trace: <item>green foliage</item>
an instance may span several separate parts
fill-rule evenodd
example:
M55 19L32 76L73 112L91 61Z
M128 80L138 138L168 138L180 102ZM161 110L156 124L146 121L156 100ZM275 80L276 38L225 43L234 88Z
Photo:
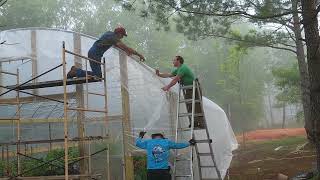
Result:
M290 16L292 3L290 0L273 0L253 1L249 0L243 1L230 0L210 1L211 0L197 1L190 0L182 1L174 0L170 1L162 0L146 1L141 0L141 5L137 5L136 10L141 11L144 17L151 17L158 25L158 29L163 29L167 30L171 28L170 23L174 23L178 32L183 34L192 40L210 37L229 37L228 39L239 40L243 43L243 40L248 41L251 46L265 46L284 47L290 49L295 48L289 44L293 42L292 41L289 23L286 23L293 17ZM240 36L236 39L232 37L235 23L239 23L248 22L248 21L261 27L258 33L249 34ZM129 1L125 0L116 0L124 6L127 4L137 4L135 0ZM284 30L286 28L269 28L271 27L264 28L264 25L271 25L276 26L288 26L289 32Z
M300 83L299 85L300 79L297 63L294 64L290 66L292 67L279 67L272 69L272 73L275 79L275 82L276 86L282 91L276 96L277 100L281 102L285 102L287 104L295 104L301 102Z
M146 161L147 161L145 156L134 156L133 159L135 176L134 179L137 180L146 180L147 178L147 174Z
M22 176L38 176L59 175L63 175L64 173L64 150L62 149L59 149L51 151L47 154L45 155L39 154L31 156L38 159L38 160L21 156L22 157L20 162L22 171ZM0 177L6 175L3 173L7 172L10 172L10 175L16 176L17 174L17 160L15 159L11 159L8 164L6 161L0 161ZM77 148L69 148L69 159L79 158L79 153ZM71 169L70 173L73 174L79 171L79 168L76 163L75 165L68 167ZM45 162L50 162L51 163L47 163Z
M227 59L222 63L220 71L224 74L224 79L217 82L223 90L223 94L220 94L225 104L229 104L231 107L231 121L234 126L236 131L245 130L249 130L254 128L258 125L262 112L263 108L261 103L263 98L263 83L264 81L262 77L264 74L258 71L260 70L254 71L252 67L256 61L250 61L251 58L247 55L249 49L239 46L235 46L229 50L229 55Z

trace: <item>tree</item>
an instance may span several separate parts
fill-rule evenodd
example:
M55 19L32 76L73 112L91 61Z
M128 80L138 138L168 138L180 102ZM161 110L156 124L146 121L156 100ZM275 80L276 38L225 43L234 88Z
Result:
M8 1L6 0L0 0L0 8ZM1 43L0 41L0 45L6 44L4 43L7 41L2 41ZM0 12L0 14L1 14L1 13Z
M248 49L244 47L235 46L229 49L229 55L225 61L220 65L220 70L223 75L223 79L218 82L223 93L219 94L220 98L222 98L224 103L230 105L231 115L230 122L231 120L232 124L236 131L244 132L255 128L258 126L260 118L262 114L263 104L264 78L263 78L265 74L259 69L253 67L257 65L258 61L253 61L252 58L248 54Z
M233 0L212 1L208 0L201 1L189 0L184 1L172 0L155 0L151 1L141 1L145 5L141 12L143 17L151 15L158 24L160 28L169 29L171 21L175 23L177 31L187 36L191 39L199 39L211 37L223 38L237 42L243 46L253 47L257 46L274 48L288 51L294 53L298 59L299 73L301 78L300 85L302 96L302 101L304 112L306 130L309 136L312 137L312 124L310 120L310 105L308 68L305 59L303 38L301 34L303 30L301 24L301 20L299 16L301 13L299 0L264 0L260 1L248 0L241 1ZM257 26L260 30L250 30L241 35L233 32L234 22L247 23L251 23ZM137 1L129 1L117 0L130 9L134 9L132 4Z
M320 173L320 141L319 137L320 133L320 92L320 54L319 47L320 41L318 25L318 14L320 10L320 6L317 7L316 0L301 0L302 7L302 11L303 23L305 31L305 38L307 49L307 56L309 72L310 79L311 85L310 89L311 103L311 112L310 117L314 127L313 129L315 136L313 137L315 142L317 154L317 169Z
M281 93L277 94L276 98L280 105L283 109L283 119L282 128L284 128L285 124L285 109L286 105L295 104L300 104L301 102L301 95L299 85L300 78L297 63L296 63L289 67L277 67L272 70L272 73L275 79L275 83L278 88L279 88L280 92ZM298 112L296 116L300 113Z

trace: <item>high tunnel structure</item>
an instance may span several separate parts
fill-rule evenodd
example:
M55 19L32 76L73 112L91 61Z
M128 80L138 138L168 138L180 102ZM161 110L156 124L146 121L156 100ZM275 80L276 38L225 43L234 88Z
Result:
M96 38L84 34L57 29L41 28L25 28L2 31L0 35L0 42L6 42L0 46L0 152L0 179L10 179L18 177L22 179L40 179L45 177L53 179L80 179L107 179L118 180L134 178L134 157L143 155L143 151L135 147L135 139L140 131L147 130L147 136L157 132L164 133L167 138L175 140L177 97L177 87L172 88L171 92L164 92L160 89L169 81L156 76L153 69L131 57L127 56L123 51L111 47L105 54L101 65L105 75L103 80L66 80L63 75L74 65L90 70L89 63L86 54ZM212 145L220 173L225 177L232 158L232 151L237 148L237 142L226 115L220 107L208 99L203 98L204 109L210 134L213 141ZM48 171L33 173L45 165ZM47 159L50 153L55 155L53 159ZM182 136L179 140L189 140ZM54 171L61 174L49 174ZM65 41L65 49L61 46ZM29 161L36 162L30 165Z

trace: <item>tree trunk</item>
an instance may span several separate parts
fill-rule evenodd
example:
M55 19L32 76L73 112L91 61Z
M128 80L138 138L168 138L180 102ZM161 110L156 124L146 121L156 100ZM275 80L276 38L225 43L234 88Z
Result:
M296 46L298 63L300 78L300 84L302 100L305 124L305 128L309 140L313 141L312 124L313 124L310 118L310 92L309 90L310 86L310 82L308 72L307 64L305 59L304 44L303 46L302 36L301 34L302 30L299 15L298 13L293 13L293 24L294 22L293 31L295 36L296 42L295 40ZM298 10L298 0L292 0L292 10L295 12L299 11Z
M286 128L285 127L286 115L286 105L287 104L283 103L283 111L282 124L282 129Z
M305 36L307 48L307 53L308 65L310 84L310 102L311 108L310 115L310 119L314 124L313 129L315 139L315 143L317 154L317 168L320 173L320 149L319 138L320 122L319 124L320 116L320 56L319 45L320 41L318 25L318 21L315 0L301 0L302 7L302 11L303 23L305 32Z
M273 109L271 101L270 93L268 93L268 102L270 113L270 126L271 128L275 125L274 124Z

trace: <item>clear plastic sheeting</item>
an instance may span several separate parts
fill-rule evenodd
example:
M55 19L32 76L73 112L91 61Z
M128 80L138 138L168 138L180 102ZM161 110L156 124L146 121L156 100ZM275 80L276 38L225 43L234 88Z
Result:
M107 101L108 117L106 122L103 113L84 112L82 120L85 136L104 136L107 132L109 140L94 141L85 144L85 149L93 153L99 151L108 145L110 149L110 171L113 178L122 179L124 173L123 164L124 152L132 153L138 150L134 145L134 141L140 131L147 131L146 139L155 132L165 133L166 138L175 139L177 96L177 85L169 92L162 92L161 87L168 83L168 79L162 79L156 76L153 69L131 57L120 60L119 50L112 48L104 54L106 61ZM5 41L10 45L0 45L0 70L15 73L18 68L20 75L20 84L62 63L62 42L65 41L67 50L80 53L85 56L96 38L73 32L54 29L40 28L28 28L3 31L0 34L0 42ZM27 94L19 93L22 104L20 108L21 124L21 140L42 140L63 138L63 121L64 111L61 103L33 97ZM220 107L208 99L203 98L205 112L214 151L218 166L224 177L232 159L232 151L237 148L236 140L226 115ZM79 102L82 102L84 107L92 109L104 109L104 98L96 95L81 96L77 95L80 86L84 95L88 91L99 94L103 93L103 81L81 85L72 85L67 87L69 106L74 108L79 106ZM102 152L92 157L91 161L87 163L93 173L102 174L103 180L108 176L107 159L107 152ZM18 124L11 122L0 122L0 143L13 142L17 139L16 129ZM53 87L34 90L24 90L28 92L63 100L63 87ZM79 128L78 119L80 114L76 111L68 111L69 118L68 125L71 138L79 137ZM17 106L0 104L0 119L9 119L17 116ZM61 67L35 80L39 82L63 79ZM88 62L78 59L68 53L66 57L67 65L67 71L76 63L80 63L83 69L91 70ZM16 77L0 73L0 82L1 86L16 85ZM124 103L123 91L127 91L129 98L129 109L125 109L131 113L126 115L129 119L129 124L124 124L121 119L125 116L123 107ZM0 97L0 103L8 99L14 100L17 94L15 90ZM178 141L187 141L191 137L187 136L178 137ZM122 60L127 62L126 68L120 66ZM0 88L0 92L6 92L5 88ZM42 144L43 147L49 147L49 144ZM124 137L128 140L123 141Z

